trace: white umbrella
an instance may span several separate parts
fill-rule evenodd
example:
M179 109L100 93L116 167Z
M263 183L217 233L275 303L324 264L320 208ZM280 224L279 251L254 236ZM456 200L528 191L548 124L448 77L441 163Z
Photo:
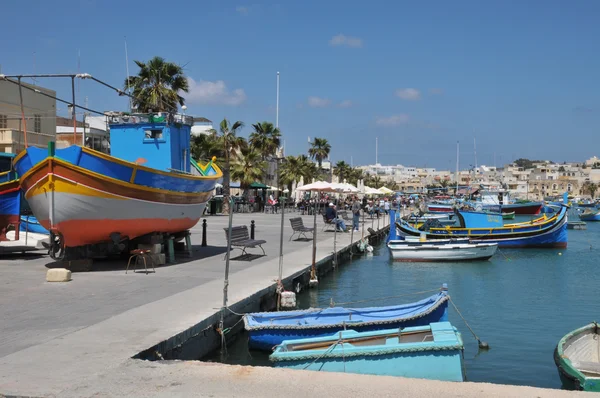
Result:
M370 195L379 195L383 193L379 190L368 186L365 186L365 194Z
M272 186L268 186L268 190L275 191L280 191L280 189L276 187Z
M336 190L334 189L330 183L323 181L316 181L316 182L298 187L297 190L304 191L312 191L316 192L320 191L331 192Z
M394 191L384 186L380 188L379 187L379 191L385 194L389 194L394 192Z

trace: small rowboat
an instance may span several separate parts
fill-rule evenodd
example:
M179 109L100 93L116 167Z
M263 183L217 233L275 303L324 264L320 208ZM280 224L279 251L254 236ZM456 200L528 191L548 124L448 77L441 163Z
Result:
M579 217L581 221L600 221L600 210L593 209L589 209L579 214Z
M445 284L439 293L417 302L400 305L360 308L331 307L323 309L317 308L289 311L249 313L244 316L244 323L249 335L249 348L268 351L285 340L290 340L320 337L325 337L344 329L349 328L362 332L392 328L407 327L428 325L433 322L447 321L448 294Z
M390 329L361 333L348 329L326 337L286 341L276 347L269 359L274 362L275 367L282 367L323 371L395 376L450 381L464 381L463 354L464 345L460 333L448 322L439 322L424 326L401 329Z
M581 328L574 330L563 337L559 342L554 353L554 358L564 387L587 391L600 392L600 331L597 323L594 322Z
M388 247L394 261L421 262L479 261L487 260L493 256L498 248L498 243L477 243L459 242L461 243L446 242L442 243L429 241L420 242L408 241L397 241L388 241Z
M505 220L510 220L515 219L515 213L514 211L512 212L502 213L502 219Z

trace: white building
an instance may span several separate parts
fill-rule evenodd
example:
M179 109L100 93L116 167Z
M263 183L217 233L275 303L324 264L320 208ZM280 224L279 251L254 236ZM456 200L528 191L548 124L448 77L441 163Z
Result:
M194 122L191 128L191 133L193 136L197 136L201 134L209 134L210 132L213 128L212 121L206 118L202 117L195 117Z

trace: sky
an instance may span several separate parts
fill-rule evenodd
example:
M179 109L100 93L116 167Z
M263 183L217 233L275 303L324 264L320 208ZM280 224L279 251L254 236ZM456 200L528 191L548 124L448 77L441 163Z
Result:
M280 71L280 102L279 123L287 154L298 155L308 150L308 138L324 137L332 144L331 159L358 165L375 163L378 137L378 163L455 169L457 141L460 145L459 163L462 170L474 164L501 165L521 157L557 161L582 161L600 153L600 1L513 0L397 1L306 1L245 2L241 0L160 2L153 0L135 1L89 0L76 1L2 0L3 33L0 37L0 65L3 74L84 72L121 88L128 68L132 76L137 70L133 60L145 61L157 55L183 66L190 83L186 114L210 118L216 126L223 118L247 124L240 134L248 136L253 122L276 120L276 72ZM77 102L98 110L127 110L127 100L92 82L82 81L76 89ZM47 79L36 83L56 90L60 98L70 99L70 82ZM66 115L66 107L58 104L59 114ZM125 40L128 48L128 66L125 61Z

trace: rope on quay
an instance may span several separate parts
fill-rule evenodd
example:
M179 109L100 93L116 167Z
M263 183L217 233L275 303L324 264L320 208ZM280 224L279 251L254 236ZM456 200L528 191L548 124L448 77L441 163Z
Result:
M428 290L405 294L393 296L388 296L379 298L375 298L362 300L346 302L336 303L334 301L331 297L330 306L332 307L336 305L342 305L362 303L376 301L380 301L389 299L398 298L409 296L435 292L439 292L441 289L431 289L433 290Z
M490 347L488 343L481 340L479 338L472 329L455 304L450 296L448 296L451 303L454 308L458 314L462 319L467 327L473 335L476 340L478 341L478 345L480 349L488 350Z

